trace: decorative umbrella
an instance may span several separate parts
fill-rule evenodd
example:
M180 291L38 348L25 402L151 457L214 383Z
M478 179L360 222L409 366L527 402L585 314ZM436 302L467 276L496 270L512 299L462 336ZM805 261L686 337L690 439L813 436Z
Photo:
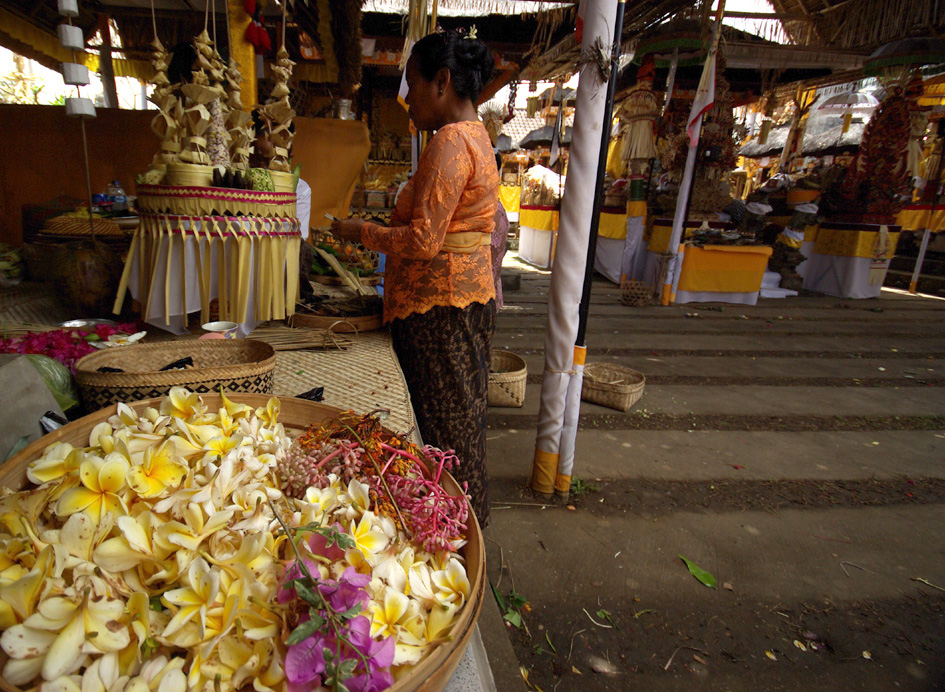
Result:
M657 67L671 67L675 55L677 59L677 66L701 65L707 52L708 44L699 21L694 19L677 19L660 25L643 36L638 46L634 61L640 63L646 55L653 55Z
M945 40L931 37L912 37L891 42L882 46L872 53L863 66L863 73L869 76L888 76L903 69L907 70L913 67L945 63Z
M565 88L559 85L555 87L549 87L539 94L538 98L541 105L545 104L550 97L551 99L551 105L559 105L563 102L574 102L576 94L575 90L571 88Z
M525 135L519 143L519 148L524 149L533 149L544 146L550 146L552 142L555 127L551 125L547 125L531 131ZM560 139L560 144L565 147L571 143L572 127L565 127L564 131Z
M879 101L876 97L866 93L848 92L834 95L828 98L819 106L817 110L832 113L840 113L844 115L842 132L845 133L849 130L854 112L866 112L874 110L879 106Z
M867 111L872 110L879 106L879 100L874 96L870 94L858 92L848 92L834 95L828 98L818 107L817 111L848 113L854 111Z

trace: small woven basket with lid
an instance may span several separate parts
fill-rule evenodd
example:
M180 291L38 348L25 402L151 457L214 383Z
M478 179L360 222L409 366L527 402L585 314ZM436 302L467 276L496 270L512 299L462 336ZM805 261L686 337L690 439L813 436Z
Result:
M76 362L76 377L84 409L90 412L118 403L165 396L173 387L184 387L196 393L242 392L272 394L276 352L268 343L250 339L187 340L116 347L94 352ZM160 370L164 366L189 356L195 365L186 369ZM99 371L103 368L121 370L121 372Z

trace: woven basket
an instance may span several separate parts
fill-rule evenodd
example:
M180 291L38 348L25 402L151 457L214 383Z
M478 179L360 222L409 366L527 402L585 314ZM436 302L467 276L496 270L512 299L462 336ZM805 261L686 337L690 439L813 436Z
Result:
M182 386L198 393L241 392L272 394L276 352L268 343L248 339L222 340L189 340L137 345L105 349L81 358L76 364L76 377L84 409L90 412L118 403L165 396L173 387ZM161 371L161 367L187 356L193 357L194 367L189 369ZM103 367L116 368L125 371L120 373L97 371Z
M525 361L519 356L510 352L498 350L493 350L488 381L488 405L499 407L522 407L524 403L527 369Z
M622 304L634 307L644 307L650 304L653 300L655 293L654 287L650 284L645 282L633 279L628 279L621 287L621 296L620 300Z
M642 396L645 384L645 378L643 374L623 366L607 363L589 363L585 365L581 398L586 401L622 411L628 411Z

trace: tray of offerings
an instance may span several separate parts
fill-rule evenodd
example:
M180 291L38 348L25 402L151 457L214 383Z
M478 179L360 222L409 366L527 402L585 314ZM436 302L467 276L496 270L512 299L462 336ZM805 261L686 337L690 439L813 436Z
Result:
M30 445L0 467L0 564L3 568L0 592L0 689L11 692L52 684L58 689L82 689L91 679L109 688L121 676L161 690L250 690L259 683L270 689L360 689L433 692L444 688L463 654L479 615L485 585L483 536L461 488L447 471L457 460L448 452L418 446L382 427L379 421L309 401L253 394L199 395L178 387L165 398L116 405L76 420Z

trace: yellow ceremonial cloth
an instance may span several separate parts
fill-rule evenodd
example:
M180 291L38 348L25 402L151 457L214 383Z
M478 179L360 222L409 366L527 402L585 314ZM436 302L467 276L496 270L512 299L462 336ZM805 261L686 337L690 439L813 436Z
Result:
M814 249L817 254L838 256L874 258L874 250L878 231L854 230L827 228L822 226L817 234ZM900 232L890 232L888 246L880 259L891 259L894 255Z
M548 206L542 206L522 205L520 208L519 225L528 227L536 230L549 231L557 231L559 224L559 212L557 208Z
M301 177L311 186L311 224L316 228L329 226L325 213L342 218L347 216L353 189L371 148L368 129L363 122L354 120L297 117L293 119L297 130L293 143L293 164L301 164Z
M520 186L514 185L500 185L499 190L499 199L507 213L512 213L519 212L520 206L520 196L521 190Z
M940 232L945 231L945 206L911 205L901 211L896 217L896 224L901 226L903 230L914 231L920 231L927 228L933 232Z
M626 217L646 216L647 211L646 202L641 200L636 201L627 201L626 213Z
M649 235L647 247L648 251L656 253L664 253L669 251L670 240L672 229L671 219L668 223L654 222ZM698 226L694 226L685 228L685 232L683 239L690 237Z
M624 239L626 236L627 224L627 217L622 209L610 208L602 209L599 219L598 236L614 239Z
M686 246L677 291L700 292L748 293L759 290L768 259L773 250L766 246Z

